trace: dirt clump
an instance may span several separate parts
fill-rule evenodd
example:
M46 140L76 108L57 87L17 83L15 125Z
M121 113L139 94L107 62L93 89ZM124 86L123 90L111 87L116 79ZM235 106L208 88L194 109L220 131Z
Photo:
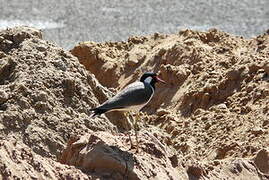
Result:
M168 179L168 177L172 179L180 179L188 177L184 171L178 171L176 167L181 167L179 166L173 167L170 159L171 155L160 143L156 144L152 142L158 141L155 136L151 137L149 133L143 131L140 135L144 137L140 147L140 151L136 152L133 150L129 150L126 144L126 136L119 134L119 136L111 136L111 134L106 132L93 132L84 136L72 139L68 144L67 148L64 151L59 161L62 163L79 167L85 172L95 173L104 177L115 179L147 179L151 177L157 179Z

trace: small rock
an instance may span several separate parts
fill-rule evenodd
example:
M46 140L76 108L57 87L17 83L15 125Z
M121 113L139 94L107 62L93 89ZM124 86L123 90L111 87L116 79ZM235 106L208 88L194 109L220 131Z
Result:
M56 60L52 62L56 68L61 69L59 70L66 71L67 69L67 68L66 64L62 61L58 59L59 60Z
M262 128L256 127L252 129L251 132L253 134L256 136L264 133L264 130Z
M46 49L46 46L40 44L40 45L37 46L36 49L42 52L45 51L46 51L47 47Z
M269 62L265 62L263 65L263 67L262 67L267 74L269 75Z
M264 127L268 125L269 125L269 120L265 120L262 125Z
M247 105L241 108L241 113L248 113L252 110L250 106Z
M199 108L195 110L194 115L196 116L203 113L205 110L204 110L200 108Z
M176 155L174 155L168 158L170 159L172 165L174 168L178 166L178 159Z
M269 151L267 149L263 149L259 151L254 159L254 162L257 167L262 173L269 174Z
M226 104L223 103L216 106L220 109L227 109L227 108Z
M42 91L40 91L38 95L38 100L44 102L46 102L48 98L48 96L46 92Z
M239 79L240 75L240 73L236 70L229 70L231 71L227 72L227 75L226 75L228 79L232 80L236 80Z
M0 104L2 104L6 102L8 100L9 96L4 90L0 90Z
M133 58L129 58L127 62L127 64L131 66L135 66L138 62L138 60Z
M161 48L158 53L159 56L163 56L166 52L167 51L163 48Z
M4 41L5 38L2 36L0 36L0 42Z
M6 57L6 54L5 53L0 51L0 58L2 58Z
M161 35L160 34L156 32L155 34L154 32L154 40L159 39L157 38Z
M10 46L14 43L12 41L8 40L4 40L3 43L5 43L5 44Z
M254 73L258 71L260 67L256 64L254 63L253 63L249 65L249 73Z
M192 165L188 167L187 172L187 173L192 175L198 178L200 178L203 174L204 176L205 172L202 167L201 167L197 165Z
M163 108L157 110L157 114L158 116L162 116L170 113L169 112L169 111L165 109L161 109Z

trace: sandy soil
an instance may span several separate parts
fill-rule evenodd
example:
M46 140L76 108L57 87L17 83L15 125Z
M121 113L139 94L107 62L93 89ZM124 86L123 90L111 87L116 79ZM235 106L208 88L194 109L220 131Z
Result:
M268 133L269 123L268 107L269 103L269 34L264 34L251 39L233 36L215 29L204 32L186 30L170 35L156 33L149 36L131 37L125 42L105 43L83 42L67 52L53 43L43 40L41 32L35 29L22 27L0 31L0 149L0 178L6 179L160 179L269 179L269 137ZM127 117L120 113L112 113L91 119L89 109L103 102L129 83L136 81L144 71L157 71L167 84L157 86L154 98L143 110L142 120L139 125L140 152L130 149L130 143L127 136L128 124ZM130 137L135 138L133 130Z

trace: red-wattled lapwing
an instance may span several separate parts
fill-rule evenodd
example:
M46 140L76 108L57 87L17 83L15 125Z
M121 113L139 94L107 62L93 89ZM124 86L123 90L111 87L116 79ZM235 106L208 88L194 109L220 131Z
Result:
M158 77L156 73L150 72L145 72L140 79L140 81L136 82L130 84L121 91L118 93L113 97L109 99L99 106L89 110L94 112L93 116L100 115L107 112L114 111L135 111L139 112L151 99L153 97L155 90L155 83L160 82L165 83L165 81L164 81ZM137 123L137 119L134 124L135 133L136 137L137 144L137 148L138 150L138 145L137 128L136 130ZM129 135L131 146L132 149L133 145L130 137ZM138 115L138 113L135 114Z

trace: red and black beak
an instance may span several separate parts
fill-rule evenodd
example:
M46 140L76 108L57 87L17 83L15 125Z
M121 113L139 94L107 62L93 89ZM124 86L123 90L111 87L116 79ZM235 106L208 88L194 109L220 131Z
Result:
M157 75L156 78L157 82L161 82L165 84L166 82L158 77Z

